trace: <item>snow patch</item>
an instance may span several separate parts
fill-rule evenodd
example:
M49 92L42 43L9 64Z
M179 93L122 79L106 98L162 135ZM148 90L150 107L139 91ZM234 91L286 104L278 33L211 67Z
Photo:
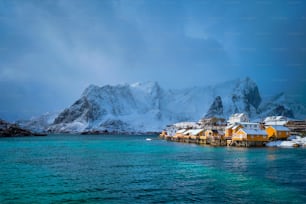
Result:
M294 136L290 136L288 139L288 141L275 141L269 142L265 145L267 146L270 147L297 147L299 146L306 147L306 137Z

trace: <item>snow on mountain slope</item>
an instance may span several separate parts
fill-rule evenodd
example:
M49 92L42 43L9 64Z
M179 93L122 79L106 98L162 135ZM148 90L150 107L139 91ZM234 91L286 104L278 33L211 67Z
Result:
M49 130L57 132L76 132L92 130L101 130L125 132L136 132L159 131L168 124L184 121L197 121L206 114L215 98L219 96L223 103L224 116L226 117L235 112L246 112L252 116L256 113L259 104L261 100L257 86L251 79L247 78L241 80L237 80L220 84L214 87L196 87L179 90L164 90L155 82L128 84L113 86L106 86L100 87L92 85L85 89L80 99L71 106L60 113Z
M281 97L270 99L262 99L256 83L249 78L245 78L219 84L215 86L186 88L182 90L167 90L163 89L155 82L128 84L113 86L108 85L101 87L90 85L76 102L59 114L55 119L53 124L48 129L49 131L60 132L77 132L97 130L103 131L130 132L140 132L159 131L167 125L184 121L197 121L209 113L209 116L215 116L227 118L232 114L236 112L245 112L252 118L257 118L266 116L273 113L273 115L295 113L295 111L302 110L300 114L306 115L305 107L298 104L290 103ZM286 108L287 112L280 108L281 104ZM289 103L284 105L282 103Z
M284 92L275 95L275 96L265 99L259 108L260 112L260 115L266 116L267 115L275 115L286 116L290 118L303 119L305 119L306 107L303 105L298 103L291 98L289 98Z
M60 131L77 132L87 130L97 130L120 131L156 131L164 124L161 120L160 109L161 90L158 84L150 82L142 84L140 83L130 85L126 84L124 85L99 87L90 85L83 93L80 99L73 104L70 108L66 109L55 119L54 124L49 130ZM70 124L76 123L75 122L81 123L79 125L67 126Z
M40 116L31 118L30 120L22 120L16 121L16 125L17 123L20 127L28 129L34 132L43 132L51 125L52 125L55 119L58 115L60 113L56 112L54 113L46 113Z

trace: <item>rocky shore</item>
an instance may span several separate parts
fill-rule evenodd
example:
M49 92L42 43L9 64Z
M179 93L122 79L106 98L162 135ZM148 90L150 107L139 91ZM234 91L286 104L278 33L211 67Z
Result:
M38 133L30 131L26 129L24 129L15 124L12 124L0 119L0 137L8 137L25 136L46 136L47 134L42 133Z

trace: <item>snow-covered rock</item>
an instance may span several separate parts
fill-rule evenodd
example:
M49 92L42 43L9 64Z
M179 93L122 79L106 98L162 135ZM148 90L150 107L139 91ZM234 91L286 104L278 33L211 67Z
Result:
M222 100L220 96L217 96L208 110L207 114L204 116L208 118L211 117L222 117L223 115L223 107Z

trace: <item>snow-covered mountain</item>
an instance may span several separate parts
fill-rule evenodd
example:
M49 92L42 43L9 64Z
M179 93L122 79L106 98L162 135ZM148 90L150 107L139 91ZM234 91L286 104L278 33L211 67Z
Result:
M264 100L261 104L259 108L259 113L263 116L281 115L286 116L290 118L305 119L306 117L306 106L302 104L298 103L293 99L288 97L285 93L282 92Z
M49 112L40 116L31 118L30 120L20 120L15 122L20 126L20 127L28 129L35 132L45 132L53 123L55 119L56 118L57 118L59 114L58 112L53 113L49 113Z
M101 87L90 85L76 102L59 114L54 120L53 124L48 127L48 131L59 132L77 132L97 130L101 131L134 132L142 132L159 131L167 125L183 121L197 121L203 117L210 117L215 116L227 118L232 114L238 112L244 112L248 114L250 118L261 118L271 115L285 115L291 117L297 116L302 117L306 117L306 110L305 106L293 102L287 99L285 95L281 94L269 99L262 99L256 83L249 78L246 78L222 83L215 86L186 88L182 90L166 90L162 88L155 82L128 84L113 86L108 85Z

